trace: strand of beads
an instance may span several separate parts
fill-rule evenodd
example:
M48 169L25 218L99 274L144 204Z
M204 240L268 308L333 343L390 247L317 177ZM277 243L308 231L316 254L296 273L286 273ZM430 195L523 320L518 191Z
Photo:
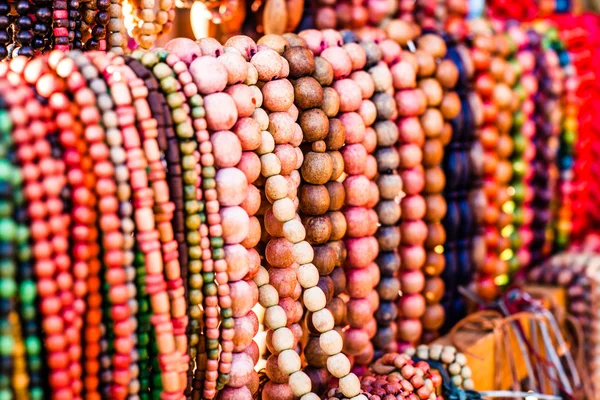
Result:
M13 190L22 196L20 184L21 176L19 168L11 162L11 141L11 122L7 115L6 104L3 97L0 101L0 114L4 123L0 126L0 205L0 227L2 227L3 234L0 240L0 254L3 259L1 284L4 289L0 312L0 340L3 344L0 354L0 393L8 397L12 396L11 389L11 378L19 374L25 373L24 356L17 354L19 347L24 350L21 342L19 346L21 336L19 327L18 337L14 324L19 322L15 311L18 300L18 289L16 277L16 262L19 254L17 232L19 228L17 220L19 212L25 214L22 203L16 195L13 199ZM27 379L23 383L13 384L16 395L26 396ZM24 233L27 237L28 231Z
M326 103L325 92L322 86L331 84L332 77L330 64L321 58L317 61L302 39L293 35L291 46L283 55L290 67L290 75L294 89L294 104L299 111L298 124L303 141L306 145L304 152L300 157L302 182L298 188L299 214L306 232L306 240L312 247L314 254L313 262L320 274L318 285L326 295L327 308L335 315L339 315L339 307L333 299L336 291L334 282L331 276L334 268L339 265L340 255L336 247L345 229L345 219L340 220L341 215L337 214L332 218L328 211L339 213L340 205L340 193L327 182L341 173L339 169L334 170L334 159L327 151L327 140L332 136L340 133L330 122L328 115L338 114L335 99ZM305 372L310 376L314 392L322 394L330 378L326 369L327 355L323 351L319 343L319 332L312 323L313 313L309 311L305 316L305 323L309 333L304 352L308 366ZM295 39L300 45L292 44Z
M9 164L3 164L3 174L10 172L10 176L2 176L7 184L2 189L14 194L14 207L12 211L12 217L15 223L13 254L7 255L20 265L16 270L16 279L18 283L18 292L19 314L25 348L25 364L23 371L26 375L26 380L21 376L15 376L14 386L22 385L24 389L28 389L27 394L31 399L40 399L43 395L41 387L41 356L40 327L37 319L38 315L35 304L37 293L34 280L34 273L29 240L31 235L27 220L28 216L23 184L24 177L21 171L17 167L17 149L12 134L13 125L9 115L10 110L5 99L1 97L0 102L0 147L2 156Z
M445 346L437 344L430 345L432 346L420 345L415 348L407 348L403 353L411 357L416 357L425 361L429 360L441 362L448 372L453 384L466 390L474 390L474 383L472 379L472 372L470 368L467 364L467 357L462 353L457 351L455 347L451 346Z
M64 334L65 323L61 315L62 301L58 294L57 269L63 271L69 260L59 242L49 240L50 232L60 237L68 221L63 213L63 205L59 195L67 180L61 173L64 167L60 162L52 159L50 146L46 139L49 125L45 119L49 110L34 100L34 93L27 84L32 85L36 84L46 96L55 85L54 78L51 74L44 74L42 59L28 65L26 59L19 57L0 70L1 78L9 77L17 86L8 100L11 107L11 119L15 124L13 135L18 146L17 155L23 171L26 184L24 192L28 203L28 212L31 219L32 239L36 241L32 248L32 254L35 260L34 267L37 278L37 288L41 297L42 327L45 333L44 343L50 356L55 358L48 364L50 376L54 379L51 383L52 393L73 396L72 390L68 387L70 379L68 371L69 357L67 353L67 340ZM45 162L49 168L41 169L38 162ZM38 183L38 177L43 177L45 183ZM44 204L53 205L46 210ZM29 111L24 112L25 105Z
M427 235L427 227L423 220L426 210L426 204L421 194L425 185L423 163L423 148L425 141L425 133L419 118L427 111L427 99L423 91L417 87L417 70L423 77L433 73L432 63L434 63L433 57L429 54L419 50L419 57L428 62L428 69L421 67L416 54L403 52L401 56L402 62L392 71L396 90L395 97L398 110L399 144L400 163L399 168L405 196L401 200L401 219L400 230L401 244L399 249L402 266L400 273L400 281L407 280L418 283L424 280L422 269L425 263L426 255L423 245ZM408 285L405 289L401 283L402 295L398 302L399 313L397 339L402 343L410 343L418 341L422 333L422 327L420 321L425 309L425 303L421 293L421 284ZM389 36L400 45L408 45L404 38L394 34ZM406 271L409 275L404 277Z
M13 56L20 55L31 57L34 55L34 50L32 46L33 32L32 33L33 23L31 16L33 4L26 0L19 0L16 4L16 10L18 14L13 26L15 38L15 47L12 53Z
M446 43L438 36L433 34L429 34L421 37L418 42L418 48L428 52L436 59L437 64L434 73L429 77L419 80L418 85L425 93L429 109L422 118L422 124L425 128L425 133L427 138L423 147L423 165L425 169L425 178L424 197L426 205L424 220L428 224L425 245L427 254L424 269L426 276L422 294L427 304L421 322L425 331L423 341L429 342L436 338L437 332L444 323L445 315L444 308L439 304L443 290L436 293L427 292L425 288L440 286L440 280L438 276L442 271L427 262L431 260L437 261L437 254L443 253L446 240L446 230L441 221L445 217L447 206L442 194L446 184L446 176L442 167L446 147L452 139L453 133L452 127L449 122L458 116L461 110L461 103L457 93L452 90L456 84L458 77L458 70L452 60L448 58L444 59L447 55ZM441 115L442 126L437 121ZM439 110L439 114L434 111L431 110Z

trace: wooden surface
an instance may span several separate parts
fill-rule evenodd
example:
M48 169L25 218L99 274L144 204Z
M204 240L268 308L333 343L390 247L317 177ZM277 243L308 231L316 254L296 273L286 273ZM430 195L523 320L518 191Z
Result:
M504 354L496 355L495 342L493 333L486 334L481 332L464 331L456 334L455 343L460 343L461 349L467 357L468 364L472 371L472 376L476 390L482 391L487 390L511 390L512 377L508 362L504 361L500 371L496 371L496 357L500 356L503 361L507 359ZM566 306L566 294L564 289L556 287L538 286L527 286L523 288L534 297L541 299L548 308L551 304L558 308ZM507 345L503 345L504 352L509 351L513 354L519 379L523 379L527 374L523 356L515 337L511 334L510 343L510 348L506 349ZM433 342L445 345L452 345L448 337L444 336ZM529 324L522 323L528 338L530 334ZM500 387L496 387L496 374L500 374Z

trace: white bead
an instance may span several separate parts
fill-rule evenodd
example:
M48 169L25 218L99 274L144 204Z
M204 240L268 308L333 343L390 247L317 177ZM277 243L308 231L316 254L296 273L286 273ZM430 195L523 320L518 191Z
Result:
M278 328L273 333L271 340L275 350L279 353L286 350L291 349L294 347L295 338L293 332L289 328L285 327Z
M429 358L429 351L428 347L424 345L421 345L417 347L416 351L417 357L421 359L425 359L425 360Z
M330 310L325 308L320 310L313 313L312 316L312 322L317 331L322 332L326 332L334 328L335 322L332 314Z
M336 378L340 378L349 374L351 370L351 365L349 360L347 356L343 353L339 353L332 356L328 357L327 362L327 368L330 373Z
M355 374L351 373L339 379L339 386L340 390L345 397L351 398L360 394L360 382L358 378Z
M311 245L307 241L303 241L293 245L292 250L294 261L301 265L304 264L311 263L314 258L314 251Z
M472 370L467 366L463 366L461 370L461 375L464 379L471 378L472 374Z
M456 375L453 375L451 379L455 386L461 387L460 386L462 385L463 381L463 380L460 376Z
M459 375L461 372L461 367L460 365L456 363L453 363L448 366L448 372L452 375Z
M258 271L256 275L255 275L253 279L255 283L259 288L264 285L269 283L269 274L267 270L262 266L260 266Z
M281 163L278 157L273 153L268 153L260 156L261 166L261 174L266 177L269 177L280 174L281 170Z
M319 396L314 393L311 392L304 395L299 399L301 400L321 400Z
M287 322L287 317L282 307L278 305L276 305L266 309L265 314L264 321L267 328L274 330L278 328L286 326Z
M300 370L301 368L301 361L299 355L293 349L289 349L281 352L278 357L278 365L280 370L285 374L290 375Z
M269 285L262 285L259 290L259 302L263 307L267 308L279 304L279 296L277 290L273 286Z
M292 243L296 243L300 242L304 240L306 236L306 232L302 222L295 219L291 219L293 220L288 221L283 224L283 232L285 237L288 241Z
M340 334L336 330L331 330L320 335L319 341L321 349L328 355L333 355L337 354L341 352L343 347L343 340Z
M405 354L411 357L415 355L416 351L416 349L412 346L405 349L404 354Z
M289 384L291 389L293 393L296 397L300 397L310 392L312 385L310 378L307 374L302 371L298 371L291 374L289 378ZM281 355L279 359L281 363Z
M256 151L257 154L262 155L271 153L274 151L275 145L274 139L272 135L267 131L262 131L261 134L261 144L257 150Z
M303 288L308 288L313 287L317 285L319 280L319 273L317 268L311 262L306 264L300 265L297 271L297 277L298 281Z
M463 388L466 390L474 390L475 388L474 382L472 379L468 378L463 381Z
M462 353L457 353L455 356L455 363L456 361L459 365L464 366L467 364L467 357Z
M281 199L277 200L273 203L272 211L276 219L281 222L286 222L291 220L295 218L296 214L295 207L292 200L286 197Z
M316 286L305 290L303 296L303 302L305 306L309 311L314 312L321 310L325 307L327 302L326 297L324 293L320 287Z
M281 175L270 176L266 181L265 186L265 192L269 198L274 201L286 197L288 193L288 187L287 180Z
M455 361L455 355L452 353L445 351L443 351L441 355L441 361L446 364L449 364Z

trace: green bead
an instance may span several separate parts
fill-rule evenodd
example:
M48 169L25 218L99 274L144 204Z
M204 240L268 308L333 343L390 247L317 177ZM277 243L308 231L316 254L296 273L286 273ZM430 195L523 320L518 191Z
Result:
M21 317L26 320L35 320L37 316L37 312L36 308L35 303L32 303L28 304L22 304L21 307Z
M216 168L212 166L206 166L202 168L202 176L205 178L215 178L216 174Z
M25 339L25 345L27 353L28 354L40 354L41 350L41 344L40 340L36 337L34 337L30 336Z
M188 264L188 271L195 274L200 273L202 270L203 264L201 260L190 260Z
M204 212L205 208L205 204L203 200L199 200L201 201L198 201L198 208L199 206L198 212L200 213Z
M212 350L218 349L219 347L219 341L216 339L207 339L206 342L207 349Z
M201 223L199 215L195 214L197 215L190 215L185 218L185 222L186 228L190 229L191 230L195 230L199 229Z
M175 108L171 113L173 122L176 124L182 123L186 121L188 117L187 113L182 109L184 108L178 107L180 108Z
M28 364L28 368L32 371L40 371L42 368L42 358L38 355L30 355L27 360Z
M203 285L203 281L200 275L198 274L190 274L189 277L188 281L189 283L189 287L192 289L201 289Z
M202 275L202 276L204 283L209 283L214 282L215 277L215 273L213 272L204 272Z
M230 317L228 318L224 318L222 321L221 326L225 329L233 329L234 327L234 319Z
M224 249L220 248L222 249L213 249L212 252L212 256L213 260L219 260L224 259Z
M198 118L196 119L204 118L206 114L205 111L206 110L202 107L194 107L192 108L192 112L191 114L193 118Z
M203 179L202 184L202 188L205 190L213 189L216 188L216 183L215 179L209 178L205 179Z
M11 217L14 211L13 202L9 200L3 199L4 200L0 200L0 217L5 217L3 218Z
M23 243L28 244L28 241L30 236L30 232L27 226L21 224L17 226L16 239L18 243Z
M15 294L17 290L17 286L15 281L14 280L14 279L5 278L1 278L0 281L0 297L8 298L12 298Z
M199 212L199 208L198 201L194 200L189 200L184 203L184 208L186 213L189 214L195 214Z
M196 188L196 183L198 180L198 175L196 171L194 170L185 170L182 175L182 179L185 185L189 185L194 187L195 190Z
M10 182L12 179L12 175L15 169L11 163L6 159L0 159L0 180L7 181L5 182Z
M165 62L169 54L169 52L163 49L158 49L156 52L157 55L161 61Z
M152 400L160 400L161 398L162 389L160 388L158 389L153 389L151 392L151 396ZM159 378L158 376L159 380L160 380L160 375ZM156 386L155 384L154 386Z
M197 194L197 189L195 186L191 185L184 185L184 199L189 200L196 200Z
M31 247L27 244L28 245L23 245L18 247L18 255L17 253L18 260L23 262L31 260L32 256Z
M218 359L219 354L219 350L217 349L210 349L208 350L207 351L207 355L209 359L214 360Z
M12 400L13 398L12 393L10 389L2 389L4 390L0 390L0 400Z
M190 245L199 245L201 240L201 236L199 232L197 231L188 231L186 235L186 242Z
M199 107L203 106L203 98L198 94L196 94L189 98L189 104L193 107Z
M229 374L221 374L220 372L218 379L219 382L223 384L227 384L229 382L230 376Z
M187 155L193 155L197 148L197 143L193 140L183 140L179 142L179 148L181 153ZM194 169L196 165L196 163L195 162L194 165Z
M177 136L181 138L190 139L194 137L194 130L192 126L188 123L187 122L176 125L176 132Z
M174 92L167 95L166 98L167 103L172 110L182 107L185 101L185 99L182 93L178 91Z
M8 112L3 110L0 114L0 131L9 133L12 129L12 121Z
M224 239L221 237L213 237L210 239L211 247L216 248L222 248L224 245Z
M146 348L138 348L138 354L140 359L143 360L147 360L149 357L148 352Z
M205 296L216 296L218 292L217 291L217 286L216 284L211 282L212 283L205 284L203 288L203 293L204 291Z
M183 169L188 170L195 170L197 163L196 157L193 155L184 155L181 159L181 165Z
M162 90L166 93L172 93L178 90L179 84L176 78L172 76L170 76L160 80L160 85Z
M152 68L153 73L158 80L160 80L164 79L168 77L172 77L174 74L171 68L166 64L162 62L161 62L157 64Z
M37 387L30 389L30 400L41 400L43 399L45 395L42 389L43 388Z
M0 354L7 356L11 355L14 348L14 341L12 337L10 336L0 336Z
M192 289L188 291L190 304L197 305L201 304L201 303L203 299L203 295L201 291L199 290Z
M189 246L188 249L188 254L191 259L201 259L202 253L202 251L201 247L196 245L197 246Z
M225 308L221 309L221 316L224 318L232 318L233 316L232 309L230 308Z
M138 345L141 346L146 346L149 344L150 340L149 335L145 333L144 333L138 336Z
M155 53L151 52L147 52L141 57L141 61L144 66L152 68L155 65L159 62L159 59Z
M15 274L16 270L16 266L15 262L11 259L1 259L0 262L0 277L10 277L12 278Z
M14 220L6 218L0 218L0 241L10 242L15 240L17 233L17 225Z

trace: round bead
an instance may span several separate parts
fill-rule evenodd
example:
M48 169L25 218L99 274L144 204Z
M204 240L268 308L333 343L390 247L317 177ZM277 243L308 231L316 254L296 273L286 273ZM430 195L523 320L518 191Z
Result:
M299 266L297 273L297 277L298 281L302 287L306 289L311 288L317 285L319 281L319 274L318 270L314 264L308 263Z
M324 292L318 287L316 286L305 290L303 297L303 301L306 308L310 311L315 312L323 309L326 305L326 298Z
M271 340L274 348L277 352L282 352L288 349L292 349L295 344L295 338L293 333L290 329L286 327L282 327L273 331Z
M333 355L337 354L341 352L343 347L343 340L340 334L336 330L332 330L327 332L322 333L319 339L319 342L323 351L329 355Z
M332 313L327 309L322 309L317 311L312 314L312 323L316 329L320 332L326 332L334 328L335 322Z
M333 376L337 378L341 378L348 375L351 369L351 364L347 356L343 353L339 353L329 357L327 361L327 369Z
M360 395L360 382L357 376L351 373L339 379L339 387L341 392L347 397L352 397Z
M287 317L285 312L283 308L278 305L276 305L266 309L264 319L265 325L270 329L275 329L283 327L287 324Z
M294 219L296 215L296 211L295 206L292 200L286 197L275 201L273 204L273 213L276 219L281 222L286 222Z
M307 374L299 370L290 375L289 382L291 389L295 396L300 397L310 392L312 384L310 378ZM296 354L298 361L298 366L300 366L300 359L295 352L293 353ZM279 359L280 365L282 362L281 353ZM287 351L283 353L287 353Z
M279 369L284 373L289 375L294 373L300 370L301 366L301 362L300 357L294 350L290 349L281 352L278 357L278 361Z

